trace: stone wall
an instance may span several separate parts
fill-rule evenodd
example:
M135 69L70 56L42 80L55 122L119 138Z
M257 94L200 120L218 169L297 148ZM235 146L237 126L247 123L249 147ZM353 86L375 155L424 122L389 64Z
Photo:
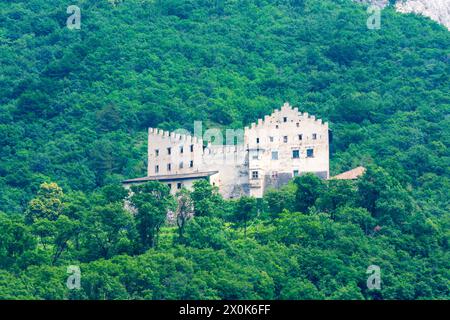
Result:
M243 144L237 145L210 145L204 146L204 140L187 135L168 132L156 129L149 129L148 152L148 176L214 171L219 172L210 178L210 182L219 188L221 194L227 198L235 198L244 195L262 197L266 189L272 187L277 188L285 184L294 176L309 172L313 172L326 179L329 177L329 155L328 124L306 113L302 113L285 102L280 110L276 110L271 114L245 128Z

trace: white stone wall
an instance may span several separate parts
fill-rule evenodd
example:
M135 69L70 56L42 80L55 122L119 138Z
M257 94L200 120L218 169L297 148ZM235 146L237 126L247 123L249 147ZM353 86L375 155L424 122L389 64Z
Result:
M284 184L296 174L301 174L312 171L325 179L329 179L329 156L328 123L324 123L305 113L300 112L286 103L272 114L244 129L244 144L236 146L226 145L209 145L204 149L202 140L186 135L171 133L156 129L149 129L148 152L148 176L177 174L210 171L219 171L214 176L210 177L210 182L218 187L221 194L227 198L234 198L243 195L250 195L261 198L267 188L280 186ZM307 157L307 150L313 150L313 156ZM299 151L299 158L294 157L293 150ZM278 158L272 159L272 152L277 152ZM167 164L171 164L171 171L168 170ZM155 166L159 166L159 172L155 171ZM190 188L192 182L185 185ZM155 154L158 149L160 154ZM193 161L192 168L189 164ZM182 153L180 147L184 147ZM179 163L183 163L182 169ZM169 155L168 148L171 150Z
M187 173L198 172L201 167L201 163L203 150L203 141L195 137L167 132L162 130L150 128L148 138L148 176L163 175ZM170 148L170 153L169 155L168 148ZM168 164L170 164L170 169L169 171ZM157 173L156 166L158 166L158 171ZM191 150L191 145L193 149Z
M241 146L210 146L204 150L203 160L202 162L204 170L202 171L220 171L215 176L211 177L210 182L219 188L220 193L227 198L236 198L246 194L248 194L248 177L247 152L244 146L240 145Z
M306 113L300 113L297 108L293 108L287 103L279 110L275 110L273 114L245 128L245 142L249 150L249 178L251 189L250 195L261 197L269 185L277 185L280 181L298 174L309 172L316 173L326 179L329 177L329 156L328 123L323 124L321 120L316 120L314 116L310 116ZM307 149L313 150L313 157L307 157ZM293 158L293 150L299 151L299 158ZM278 159L272 159L272 152L277 152ZM254 179L254 171L258 171L258 178Z

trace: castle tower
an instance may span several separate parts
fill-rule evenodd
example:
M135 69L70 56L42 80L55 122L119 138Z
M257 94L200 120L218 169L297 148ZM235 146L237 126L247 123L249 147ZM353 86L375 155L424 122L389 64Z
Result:
M329 148L328 123L302 112L286 103L282 107L247 127L243 131L243 144L234 145L213 145L191 135L174 133L152 128L149 129L148 144L148 172L147 177L123 181L125 186L152 180L158 180L168 184L174 193L182 187L191 187L194 181L200 179L206 179L219 188L220 193L226 198L234 198L243 195L249 195L260 198L270 188L277 188L289 182L293 177L309 172L313 173L325 179L329 179Z

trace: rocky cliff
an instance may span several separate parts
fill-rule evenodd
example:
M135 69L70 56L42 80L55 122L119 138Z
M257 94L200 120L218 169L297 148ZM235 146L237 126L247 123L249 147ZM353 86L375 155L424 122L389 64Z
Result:
M403 13L414 13L421 14L430 18L445 26L446 28L450 30L450 0L409 0L405 1L397 1L396 6L396 10Z
M420 14L425 16L443 25L450 30L450 0L396 0L395 6L397 11L403 13L411 13ZM384 7L395 1L383 0L354 0L355 2L366 3L370 3L377 6Z

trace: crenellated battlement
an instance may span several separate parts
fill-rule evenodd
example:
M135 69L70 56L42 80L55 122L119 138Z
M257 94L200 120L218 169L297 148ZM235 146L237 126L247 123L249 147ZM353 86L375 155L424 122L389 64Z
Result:
M160 139L165 139L173 143L181 141L182 142L198 144L203 144L203 139L198 139L200 138L190 135L182 134L174 132L166 131L161 129L155 128L150 128L148 129L149 139L151 139L151 137L156 137Z
M263 119L259 119L255 122L251 123L250 125L245 127L244 130L257 129L262 129L266 128L274 123L279 118L285 115L288 116L293 114L298 116L299 120L308 121L319 125L328 126L328 123L326 122L323 123L322 119L316 119L316 116L310 115L306 112L303 113L299 111L297 107L293 108L290 104L286 102L280 109L275 109L271 115L266 115Z
M159 178L170 186L172 192L177 192L182 186L191 187L194 180L208 177L210 183L216 186L225 197L236 197L244 194L261 197L267 187L286 183L290 178L309 171L327 179L329 175L329 154L328 123L305 112L301 112L286 102L282 107L248 125L242 130L221 130L213 128L206 131L203 137L197 136L196 132L204 132L194 122L194 135L185 130L180 129L172 132L156 128L148 128L148 177ZM233 143L225 140L233 138Z

